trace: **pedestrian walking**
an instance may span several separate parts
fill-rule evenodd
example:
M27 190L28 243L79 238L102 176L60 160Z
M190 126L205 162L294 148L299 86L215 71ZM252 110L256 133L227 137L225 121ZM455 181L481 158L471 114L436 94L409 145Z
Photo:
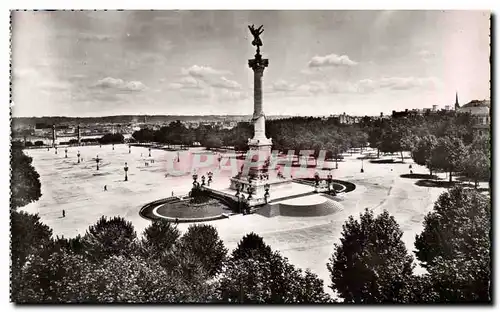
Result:
M65 210L62 210L62 215L64 219L65 216Z

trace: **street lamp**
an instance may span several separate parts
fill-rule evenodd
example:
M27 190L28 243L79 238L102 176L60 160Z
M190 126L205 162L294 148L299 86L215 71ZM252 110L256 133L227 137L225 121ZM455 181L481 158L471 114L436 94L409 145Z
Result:
M208 185L209 187L212 181L213 174L212 172L208 172L207 174L208 178Z
M270 186L269 184L265 184L264 187L265 192L264 196L266 204L268 201L268 199L270 195L269 194Z
M80 163L80 152L78 151L77 155L78 159L78 163Z
M254 191L255 190L253 186L249 186L248 189L248 194L249 194L247 199L250 200L252 199L252 195Z
M129 168L128 169L127 162L125 162L125 168L124 166L125 176L125 181L128 181L128 177L127 173Z
M240 195L240 183L237 182L235 185L236 187L236 192L235 196L239 198L238 196Z
M99 170L99 163L101 159L99 159L98 154L96 158L97 170Z

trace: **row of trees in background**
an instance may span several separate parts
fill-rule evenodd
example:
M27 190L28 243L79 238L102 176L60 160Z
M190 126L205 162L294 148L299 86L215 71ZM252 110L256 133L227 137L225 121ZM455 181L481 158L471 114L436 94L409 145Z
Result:
M321 150L326 150L330 159L355 148L365 148L368 144L382 153L400 153L403 161L403 151L409 151L413 150L421 138L432 134L435 138L448 137L459 138L467 145L472 143L473 133L471 116L467 114L444 114L446 115L411 116L403 118L381 119L364 117L358 124L341 124L337 118L295 117L284 119L266 121L266 135L273 139L273 148L283 152L293 150L298 154L300 150L314 150L314 157L318 156ZM234 146L236 150L246 151L248 138L253 136L253 125L246 122L241 122L234 128L229 130L205 125L195 129L185 127L179 120L156 130L142 129L133 133L133 138L140 142L156 142L168 144L190 146L197 142L209 149L227 146Z
M454 172L461 172L468 178L472 179L477 187L479 180L490 180L491 171L490 167L491 161L491 149L490 138L488 135L476 136L470 144L466 145L461 138L457 137L448 136L437 138L431 134L417 139L417 143L413 148L412 155L415 162L428 168L432 177L433 170L441 170L449 173L449 181L452 182L452 176Z
M155 221L145 229L141 238L137 236L132 224L119 217L108 219L103 217L87 229L86 234L71 239L52 237L52 230L40 222L39 217L22 212L12 211L12 299L16 302L207 302L274 303L337 303L324 290L323 281L310 271L298 269L278 252L273 250L255 233L246 234L229 255L214 226L204 224L192 226L182 235L174 224L163 221ZM340 243L334 244L334 251L327 265L330 276L330 287L344 303L422 303L451 302L491 302L490 237L491 208L489 198L472 189L454 188L440 196L433 210L425 217L423 232L415 237L415 257L428 272L417 276L413 271L416 264L401 239L403 233L393 216L386 211L377 216L367 209L358 220L351 216L344 225Z

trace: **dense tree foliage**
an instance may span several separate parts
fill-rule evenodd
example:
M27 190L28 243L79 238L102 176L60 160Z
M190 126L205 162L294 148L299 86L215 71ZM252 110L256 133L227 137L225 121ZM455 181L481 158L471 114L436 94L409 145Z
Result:
M121 217L115 217L108 219L103 216L98 220L96 224L90 226L86 233L83 237L82 241L85 246L90 256L97 260L101 260L104 258L114 255L118 256L120 255L129 256L137 251L136 244L137 235L132 224Z
M160 259L164 253L170 251L175 244L178 240L180 236L180 232L175 225L170 222L162 220L155 221L149 226L144 230L142 239L141 244L146 256L151 258Z
M264 243L263 238L253 232L251 232L243 237L238 244L236 249L234 249L231 255L233 260L245 259L249 259L254 258L260 256L267 257L271 255L272 253L271 247Z
M491 207L490 198L481 194L474 190L456 187L441 195L435 204L434 210L425 217L423 233L416 236L415 244L416 250L416 257L422 262L422 266L428 270L430 279L440 302L479 301L490 301L490 290L491 274L490 270L491 226Z
M330 287L347 303L363 303L408 302L410 294L410 280L413 268L413 259L407 252L405 245L401 238L403 234L394 218L385 211L376 218L372 211L366 210L357 221L351 216L344 225L340 244L335 244L334 252L327 266L330 273L332 283Z
M430 175L432 175L434 167L433 159L433 154L435 149L437 145L437 138L433 135L426 135L418 140L413 151L412 156L413 154L413 159L417 164L425 166L429 169Z
M464 172L465 176L473 180L476 188L479 181L489 181L491 177L491 152L490 137L486 135L475 137L471 145L467 147L467 156L464 162Z
M191 254L203 267L209 276L214 276L221 271L224 260L225 261L227 254L227 250L218 235L217 231L213 226L204 224L196 225L198 224L190 226L185 234L181 238L179 242L179 249L182 249L182 252Z
M24 154L21 148L13 146L11 150L11 160L10 158L11 172L10 189L11 193L10 202L10 208L13 209L24 206L34 201L38 200L41 196L41 186L38 174L32 165L32 158Z
M119 144L124 142L124 137L121 133L117 133L111 134L113 133L108 133L99 138L99 143L102 144Z
M263 242L262 238L254 233L250 233L243 238L233 252L220 279L219 291L222 302L245 303L325 303L331 301L330 297L324 292L323 283L316 275L307 270L305 272L296 268L277 252L273 252L270 247Z
M34 215L23 212L11 211L11 263L14 270L20 268L25 264L27 257L37 251L48 247L52 236L52 230L46 225L40 222L40 219L38 215Z

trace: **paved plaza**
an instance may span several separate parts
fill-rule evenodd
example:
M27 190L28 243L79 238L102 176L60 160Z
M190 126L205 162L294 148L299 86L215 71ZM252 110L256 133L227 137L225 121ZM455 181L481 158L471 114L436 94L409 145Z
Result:
M54 149L35 149L26 151L33 159L33 165L39 173L42 186L42 196L40 200L26 206L23 210L40 215L42 221L53 229L54 235L72 237L78 234L84 234L89 225L94 224L100 216L121 216L132 222L139 235L150 222L140 217L138 213L141 206L151 201L175 195L186 195L192 186L192 178L190 173L175 176L167 174L167 163L179 155L181 163L186 161L189 151L174 152L152 149L150 158L148 149L143 147L131 147L131 154L126 144L111 146L85 146L68 148L68 158L65 158L64 148L59 148L56 156ZM446 188L424 187L415 185L418 179L403 178L399 175L410 173L408 166L412 164L414 173L428 174L428 170L415 164L409 159L403 163L372 163L368 160L363 161L364 173L360 172L361 165L360 154L346 154L344 161L339 162L339 168L332 171L334 179L345 180L356 184L356 190L339 196L338 203L344 208L328 216L314 217L295 217L277 216L269 218L256 213L251 215L236 215L226 219L208 222L216 227L227 248L231 251L243 236L252 231L262 236L272 248L278 250L299 268L309 268L325 281L325 287L330 283L326 264L333 250L333 244L339 241L343 224L350 215L358 216L367 207L378 213L386 208L396 219L404 232L403 239L409 250L413 250L414 237L421 231L423 218L432 208L435 200ZM230 171L214 174L213 187L221 189L228 188ZM297 204L319 195L309 195L288 200ZM124 162L128 164L128 182L124 181ZM76 151L80 151L83 162L77 163ZM101 161L97 172L95 158L98 154ZM184 231L190 224L179 224L179 228ZM327 166L334 168L336 164L327 162ZM66 210L66 217L62 218L62 209Z

